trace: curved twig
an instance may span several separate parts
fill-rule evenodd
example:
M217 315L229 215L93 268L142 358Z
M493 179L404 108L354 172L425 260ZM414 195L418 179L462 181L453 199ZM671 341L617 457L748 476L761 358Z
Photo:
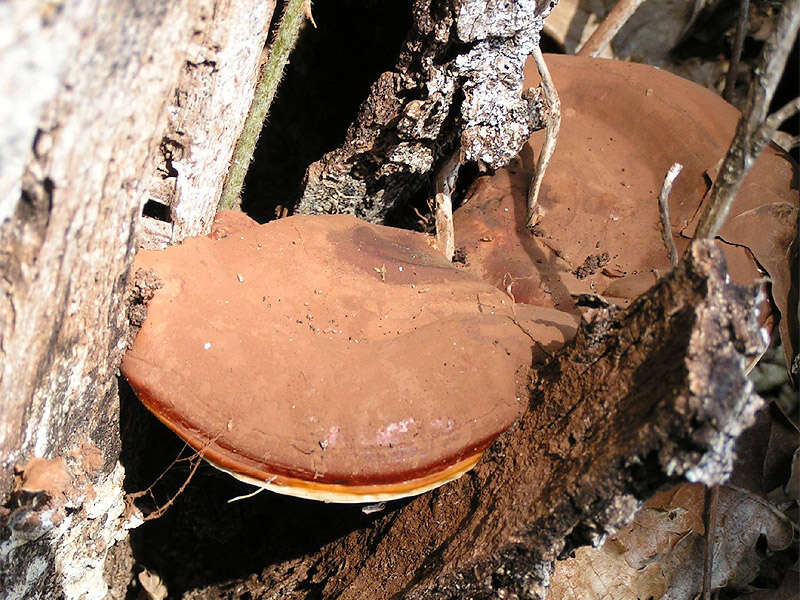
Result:
M538 208L538 199L545 172L550 161L556 145L561 119L560 100L539 46L534 48L533 57L541 78L541 87L543 91L549 113L546 127L544 140L528 192L527 205L528 203L527 228L533 228L542 216Z

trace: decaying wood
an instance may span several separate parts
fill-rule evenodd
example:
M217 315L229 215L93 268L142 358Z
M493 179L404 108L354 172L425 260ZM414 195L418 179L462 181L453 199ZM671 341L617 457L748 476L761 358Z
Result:
M207 233L216 212L234 150L250 108L263 49L275 4L274 0L205 0L196 4L199 24L195 30L167 111L168 121L159 146L159 152L151 166L149 200L164 207L161 211L145 212L140 235L141 245L147 248L161 248L189 237Z
M744 374L748 356L758 353L765 343L754 309L760 300L756 291L728 284L724 262L713 242L696 241L679 267L626 310L604 310L592 323L584 325L575 340L535 372L530 387L530 407L519 423L492 446L475 470L459 480L398 507L390 505L376 521L301 557L279 561L266 567L260 574L199 589L186 596L192 598L233 598L245 594L288 599L313 597L364 598L450 598L543 597L553 559L575 545L597 540L630 518L641 500L670 478L685 477L692 481L720 482L731 470L735 437L750 424L762 403Z
M137 219L146 200L159 149L166 174L172 169L183 175L172 179L173 192L192 199L172 207L173 238L201 230L204 224L198 216L206 208L213 210L227 163L223 148L226 129L183 129L183 117L173 112L167 127L169 103L192 105L196 99L179 82L193 77L206 81L215 69L223 69L236 85L230 89L230 98L211 103L219 113L232 110L233 96L241 96L247 56L226 54L248 27L265 32L273 3L259 0L237 2L206 0L201 2L154 0L144 10L140 3L114 0L58 2L11 1L0 4L0 122L0 385L0 595L12 598L102 598L109 589L103 571L111 545L127 537L127 528L134 524L124 512L122 485L125 473L117 460L120 448L116 370L123 351L127 323L124 299L127 271L134 252ZM34 457L51 459L67 473L44 492L25 492L26 467ZM121 568L115 591L123 594L131 575ZM260 49L254 44L251 71L255 71ZM211 199L205 205L196 188ZM249 103L244 93L242 113Z
M296 210L301 213L347 213L379 223L391 207L429 183L429 172L460 144L464 162L476 162L493 168L505 165L516 155L537 123L541 100L523 98L522 71L526 59L538 44L542 22L554 3L532 0L510 3L480 0L415 0L412 9L412 27L394 69L379 75L341 146L310 166L306 173L303 195Z

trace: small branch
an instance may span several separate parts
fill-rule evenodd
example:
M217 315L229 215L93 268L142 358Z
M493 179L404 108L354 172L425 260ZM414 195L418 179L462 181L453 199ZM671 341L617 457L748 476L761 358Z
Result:
M584 44L576 54L581 56L598 57L623 26L635 12L644 0L619 0L603 21Z
M797 100L790 103L771 117L767 118L770 103L785 66L787 58L800 26L800 0L787 0L778 18L775 30L765 43L759 63L755 70L755 78L733 140L711 191L709 201L704 210L695 234L695 238L714 238L722 227L743 179L777 127L777 122L797 110Z
M726 101L731 102L733 95L737 75L742 52L748 18L749 6L749 0L740 0L739 12L734 43L731 54L731 58L725 84L724 90L722 96Z
M789 138L784 149L787 152L789 152L795 148L800 147L800 136L794 136Z
M766 122L762 125L763 133L768 139L767 140L771 139L778 127L784 122L799 112L800 112L800 95L786 104L767 118Z
M558 134L560 128L561 116L560 100L539 46L536 46L532 54L541 78L541 85L548 108L548 117L544 140L528 192L527 201L528 205L527 228L535 227L542 215L538 209L538 199L545 172L550 161L557 142Z
M677 266L678 262L678 256L672 235L668 200L671 193L672 186L675 180L682 170L682 165L676 162L671 166L666 175L658 201L662 233L662 238L667 251L670 262L673 268Z
M263 66L256 87L252 104L232 156L231 163L218 206L218 210L234 210L239 208L241 191L256 145L270 106L282 77L289 55L294 47L302 25L310 8L309 0L289 0L287 4L266 62Z
M460 148L457 147L451 155L444 162L436 175L435 188L435 214L436 236L437 245L448 260L452 261L455 250L452 202L452 196L460 167Z

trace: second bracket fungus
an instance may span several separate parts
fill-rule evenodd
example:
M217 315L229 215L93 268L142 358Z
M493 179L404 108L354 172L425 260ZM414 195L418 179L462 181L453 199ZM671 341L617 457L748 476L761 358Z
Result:
M515 305L504 292L451 266L422 234L368 224L348 216L296 216L259 226L216 228L214 238L193 238L164 251L139 252L135 267L155 272L163 283L148 304L148 315L121 369L146 407L214 465L243 481L294 496L334 502L375 502L418 494L453 480L471 468L491 442L511 425L524 408L523 389L532 360L561 345L574 334L577 319L556 310Z
M526 227L526 197L536 150L542 143L543 131L534 134L514 164L475 181L463 205L454 213L456 245L466 248L466 270L513 294L518 301L576 313L575 295L595 293L623 306L645 291L672 268L660 229L658 198L666 173L675 161L684 166L670 194L671 236L680 254L690 242L709 189L734 134L741 113L710 90L661 70L641 64L552 54L546 58L561 99L562 124L555 152L546 174L536 210L538 219L532 231ZM798 213L796 175L790 157L773 147L767 147L746 178L718 237L733 281L744 285L769 277L769 299L762 304L764 325L771 329L778 308L786 353L797 349L796 282L792 283L790 264ZM526 69L526 85L536 85L539 79L532 62Z

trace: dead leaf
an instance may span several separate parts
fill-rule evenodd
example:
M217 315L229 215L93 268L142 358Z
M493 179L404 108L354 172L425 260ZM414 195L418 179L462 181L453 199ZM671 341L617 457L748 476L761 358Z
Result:
M582 548L575 552L574 558L558 563L552 579L552 597L557 598L589 600L623 600L652 597L656 600L691 600L700 592L705 548L703 521L704 486L695 484L683 484L654 496L636 515L632 524L609 539L601 549ZM793 532L790 520L764 499L745 490L723 485L720 489L712 582L714 588L729 586L741 587L750 583L773 553L786 548L791 544ZM761 538L767 543L761 548Z
M696 515L682 507L677 507L670 510L656 509L645 507L638 512L632 525L627 529L614 537L618 544L626 550L624 557L626 561L632 568L639 569L643 568L670 552L677 542L697 527Z
M613 543L608 543L601 548L584 547L577 550L574 557L558 562L551 583L549 597L564 600L639 600L643 598L661 598L666 588L664 578L657 563L640 570L632 567L627 563L623 552L618 550Z

